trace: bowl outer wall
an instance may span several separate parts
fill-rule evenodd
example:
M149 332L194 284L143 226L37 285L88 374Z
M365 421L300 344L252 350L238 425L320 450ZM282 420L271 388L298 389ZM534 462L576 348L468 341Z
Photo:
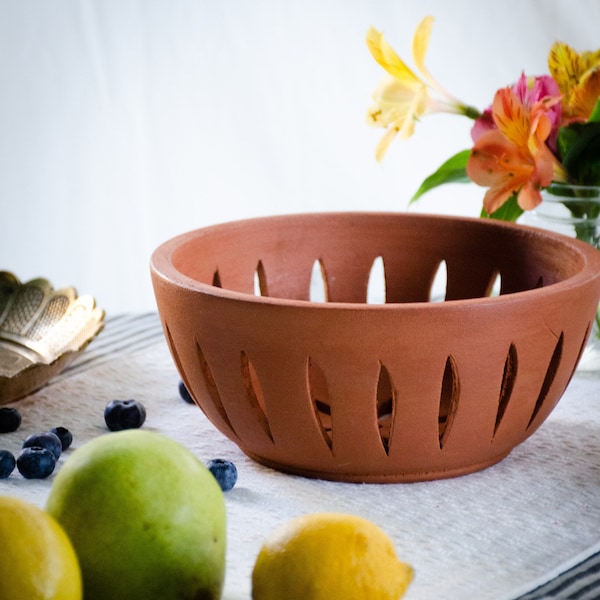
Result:
M259 298L195 282L175 270L169 262L173 251L195 231L164 243L152 256L152 276L158 305L169 345L179 370L200 406L215 426L257 460L288 471L332 479L364 481L401 481L442 477L473 471L503 458L513 447L531 435L554 408L570 379L600 294L600 258L574 239L568 242L583 259L581 272L552 286L498 297L431 303L376 305L332 303L321 304L274 298ZM332 451L325 442L310 402L309 362L327 374L328 399L335 422ZM387 451L382 444L372 402L362 401L375 396L383 368L389 375L396 400L392 443ZM450 432L441 449L438 422L441 383L449 360L455 366L460 393ZM498 403L510 347L517 348L519 375L515 380L509 404L496 431ZM268 425L248 402L248 379L240 375L240 353L249 358L257 377ZM206 375L197 365L205 360L216 385L207 390ZM551 362L562 334L560 360ZM219 406L214 406L215 389ZM550 365L552 381L547 383Z

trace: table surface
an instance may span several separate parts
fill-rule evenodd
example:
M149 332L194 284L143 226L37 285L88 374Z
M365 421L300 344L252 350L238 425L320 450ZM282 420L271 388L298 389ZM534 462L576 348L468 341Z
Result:
M252 566L263 540L274 527L299 514L322 511L343 512L362 515L380 525L393 539L400 558L414 566L416 577L405 597L409 600L454 599L505 600L544 598L600 598L600 378L576 375L554 412L538 431L500 463L481 472L453 479L406 484L352 484L313 480L281 473L254 463L207 421L199 409L178 397L179 378L167 348L156 313L109 316L105 329L69 368L40 391L15 403L24 418L19 431L3 435L1 446L17 454L25 436L62 424L73 432L74 444L59 460L58 469L72 451L94 437L108 433L102 417L105 404L115 398L135 398L143 402L147 410L146 428L164 433L191 449L202 462L218 457L234 460L240 474L236 487L225 494L228 518L227 565L223 600L249 600ZM45 480L26 480L17 471L0 483L0 493L17 496L44 507L54 475Z

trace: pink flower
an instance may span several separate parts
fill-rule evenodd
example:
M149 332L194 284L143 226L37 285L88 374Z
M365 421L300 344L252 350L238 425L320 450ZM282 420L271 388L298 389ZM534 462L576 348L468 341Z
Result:
M480 117L476 119L473 125L471 131L471 139L475 142L480 138L482 134L486 132L496 128L493 118L491 106L482 113Z
M512 87L512 91L524 106L532 107L538 102L548 103L548 109L544 112L549 120L551 129L546 142L554 154L556 150L556 141L562 117L561 105L556 99L560 98L560 92L557 84L552 77L546 75L534 77L528 77L524 73ZM493 117L491 105L475 122L471 131L471 137L475 143L482 134L497 127Z

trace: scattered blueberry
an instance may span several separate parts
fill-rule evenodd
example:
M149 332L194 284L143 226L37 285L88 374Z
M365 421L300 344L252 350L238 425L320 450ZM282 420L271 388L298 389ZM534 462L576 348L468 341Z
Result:
M34 447L44 448L52 453L57 461L60 456L62 451L62 444L60 438L55 434L51 432L43 432L41 433L36 433L29 436L23 443L23 448Z
M17 459L16 465L20 473L27 479L43 479L47 477L54 471L57 461L55 455L50 451L45 448L39 447L25 447Z
M73 437L70 431L64 427L60 426L51 429L50 432L56 435L61 441L62 451L64 451L68 449L72 443Z
M19 427L21 423L21 416L18 410L14 408L6 407L2 407L0 410L0 433L7 433L16 431Z
M194 404L194 401L191 395L182 380L179 383L179 393L181 397L185 402L190 404Z
M225 459L220 459L218 458L210 460L207 466L219 484L223 492L231 490L236 485L238 474L237 469L234 463Z
M6 450L0 450L0 479L4 479L8 478L13 471L16 465L16 461L14 455L10 451Z
M104 413L104 417L107 427L112 431L140 428L144 422L146 417L146 412L144 406L139 402L135 400L113 400L106 405Z

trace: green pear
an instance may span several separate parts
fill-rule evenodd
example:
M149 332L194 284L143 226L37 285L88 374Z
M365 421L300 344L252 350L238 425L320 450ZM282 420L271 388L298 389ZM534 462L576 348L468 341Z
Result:
M177 442L161 434L138 429L104 434L75 450L54 478L45 509L63 526L72 542L81 565L85 600L213 600L221 597L225 571L226 517L223 493L211 472L187 449Z

